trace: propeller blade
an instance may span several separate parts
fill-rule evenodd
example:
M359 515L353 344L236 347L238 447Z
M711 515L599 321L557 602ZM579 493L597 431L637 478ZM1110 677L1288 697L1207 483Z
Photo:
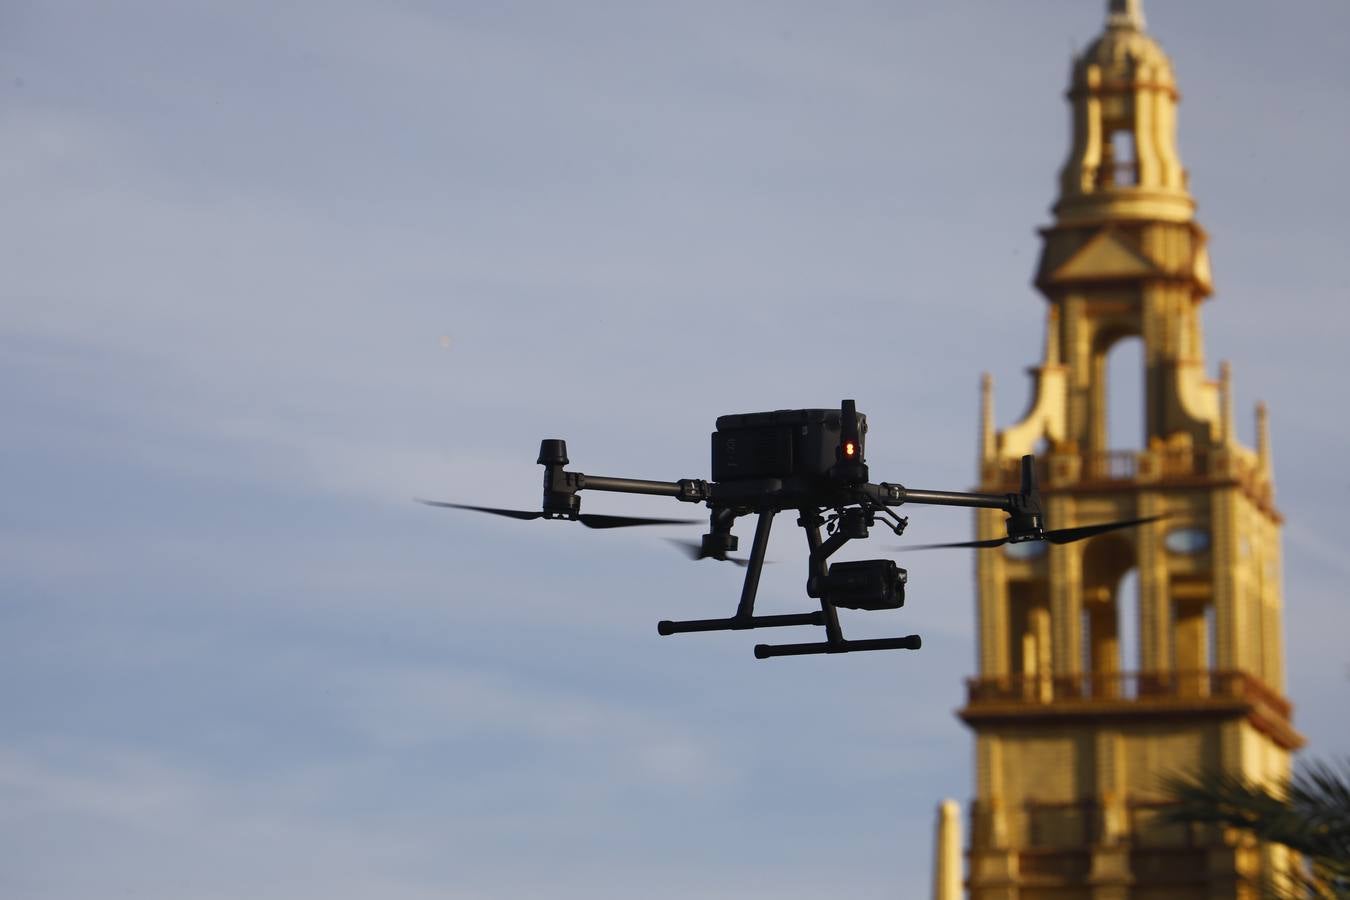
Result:
M1043 536L1046 541L1057 544L1063 544L1091 537L1100 534L1119 529L1132 527L1164 518L1163 515L1152 516L1092 525L1046 531Z
M576 517L582 524L592 528L602 529L644 525L685 524L695 524L701 520L689 519L644 518L582 513ZM530 511L495 508L415 498L416 502L435 507L459 509L482 512L524 520L537 519L545 516L544 511Z
M697 524L701 520L685 519L655 518L644 518L582 513L578 515L578 520L588 527L600 529L635 526L654 525Z
M450 508L482 512L524 520L535 519L545 516L542 511L528 511L493 508L414 498L416 502L433 507Z
M703 559L711 559L730 562L743 568L749 564L747 560L723 556L705 555L702 551L702 545L698 542L675 539L667 539L672 544L681 549L689 559L696 561Z
M1041 539L1051 543L1064 544L1084 539L1115 530L1132 527L1165 518L1165 516L1159 515L1078 527L1052 530L1044 532ZM1007 537L988 540L907 546L894 549L903 551L948 548L994 548L1009 542Z
M915 545L893 548L899 551L920 550L950 548L992 548L1000 546L1008 542L1008 537L999 538L977 541Z
M680 551L690 559L696 561L703 558L701 544L698 542L671 538L667 538L668 542L680 549Z

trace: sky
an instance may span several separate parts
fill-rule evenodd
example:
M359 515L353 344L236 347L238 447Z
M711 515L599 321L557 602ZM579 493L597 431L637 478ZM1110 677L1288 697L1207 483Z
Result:
M844 616L849 637L921 633L923 650L755 661L746 634L657 636L657 619L730 615L741 570L683 561L665 540L697 528L603 531L430 510L413 496L531 509L539 500L538 439L565 437L576 470L641 478L707 477L708 434L719 414L856 401L869 416L872 475L918 488L974 486L979 372L994 374L999 424L1019 418L1041 348L1044 304L1029 284L1067 143L1069 55L1100 31L1104 2L800 3L67 2L10 2L0 14L0 492L0 893L12 898L520 898L922 896L928 889L935 805L971 794L971 737L954 715L975 662L973 560L963 551L912 557L904 610ZM1349 6L1336 0L1151 2L1148 27L1172 56L1182 92L1180 147L1211 243L1217 293L1205 309L1207 365L1231 359L1244 440L1258 399L1270 404L1278 503L1284 514L1288 691L1312 756L1350 755L1346 502L1350 182L1343 159L1350 136ZM801 537L783 521L772 541L760 599L764 612L803 611ZM907 536L928 542L969 537L968 513L921 508ZM585 494L587 512L685 513L656 499Z

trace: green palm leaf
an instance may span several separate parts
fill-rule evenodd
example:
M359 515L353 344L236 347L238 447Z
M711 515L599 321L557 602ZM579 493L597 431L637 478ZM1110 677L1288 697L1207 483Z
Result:
M1316 761L1303 765L1286 783L1262 786L1234 774L1216 773L1168 778L1165 787L1176 803L1164 815L1173 822L1214 824L1246 831L1261 840L1281 844L1302 855L1308 865L1308 873L1295 873L1293 883L1275 891L1280 897L1350 899L1350 759L1336 765Z

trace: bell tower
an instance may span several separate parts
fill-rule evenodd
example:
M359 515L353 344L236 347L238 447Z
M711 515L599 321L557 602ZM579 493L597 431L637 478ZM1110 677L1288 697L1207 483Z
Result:
M1235 438L1229 368L1207 376L1200 320L1200 305L1213 293L1206 244L1176 147L1177 90L1169 58L1147 33L1139 0L1110 0L1104 32L1072 62L1072 140L1034 282L1047 301L1044 358L1031 371L1034 396L1022 420L999 431L994 426L991 380L982 383L981 491L1016 491L1019 457L1036 452L1049 529L1159 515L1141 527L1064 545L1025 543L977 552L979 670L960 715L976 734L976 798L972 807L968 883L971 900L1125 900L1129 898L1253 898L1288 866L1280 850L1215 830L1165 824L1166 775L1222 769L1260 782L1288 775L1290 753L1301 745L1284 692L1279 517L1274 505L1266 411L1256 409L1257 448L1247 448ZM1112 447L1108 439L1107 357L1119 342L1132 337L1142 346L1143 424L1135 446ZM1001 537L1006 529L998 511L979 511L978 538Z

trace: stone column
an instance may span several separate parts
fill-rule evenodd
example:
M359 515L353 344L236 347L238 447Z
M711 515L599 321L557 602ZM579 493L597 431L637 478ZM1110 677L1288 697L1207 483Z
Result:
M962 843L959 806L955 800L948 799L939 804L935 840L933 871L933 900L962 900L962 866L961 861Z

